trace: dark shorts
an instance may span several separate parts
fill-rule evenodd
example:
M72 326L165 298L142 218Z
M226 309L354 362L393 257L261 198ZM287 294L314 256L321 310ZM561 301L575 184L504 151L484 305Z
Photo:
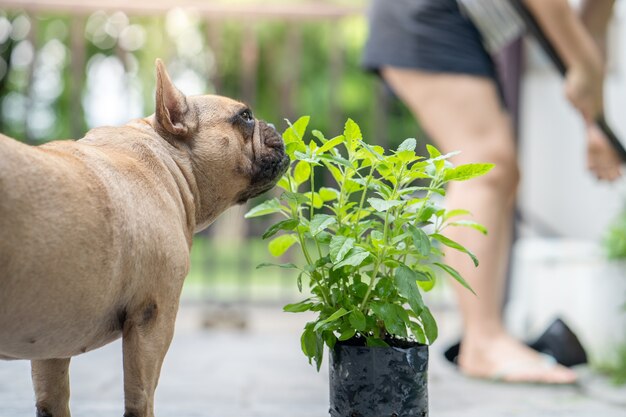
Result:
M466 74L491 78L499 85L493 60L483 46L480 33L469 19L460 10L456 0L373 0L369 13L370 33L364 51L362 64L366 69L377 72L382 67L386 66L415 69L431 72Z

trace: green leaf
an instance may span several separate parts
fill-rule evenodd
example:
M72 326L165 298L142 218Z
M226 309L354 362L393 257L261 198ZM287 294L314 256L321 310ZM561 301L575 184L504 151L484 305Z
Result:
M407 313L401 306L389 303L376 302L372 302L370 306L378 318L382 319L388 332L401 338L407 338L406 324L409 320Z
M362 282L357 283L353 284L351 288L353 293L360 299L364 298L364 297L368 290L368 285Z
M430 254L431 247L429 238L424 231L420 228L418 228L412 224L408 224L407 227L416 248L422 257L428 257Z
M299 224L298 220L294 219L288 219L279 222L269 227L263 235L261 239L266 239L275 235L278 231L285 230L294 230Z
M447 169L444 174L444 181L465 181L485 174L491 170L495 165L490 163L481 163L477 164L467 164L458 166L458 167Z
M383 160L384 149L382 147L378 146L371 146L361 140L359 143L370 155L374 157L374 159L379 161Z
M289 126L283 134L283 138L285 145L287 154L292 160L296 151L305 152L307 149L303 141L304 134L308 125L310 118L309 116L303 116L294 123L292 124L287 120Z
M417 273L405 265L401 264L395 271L395 282L399 293L406 298L411 308L416 315L419 315L425 307L421 294L417 285L417 280L418 278Z
M397 152L408 151L415 151L417 144L416 139L412 138L408 138L401 143L397 150Z
M313 155L310 150L306 149L308 150L304 154L304 152L297 151L299 150L294 151L294 158L299 161L307 162L313 164L317 164L319 161L319 157ZM312 143L314 142L309 142Z
M332 201L338 199L339 195L340 195L339 191L333 188L325 187L321 187L319 191L319 194L321 198L324 202Z
M425 222L430 220L433 215L437 212L437 207L427 202L422 203L427 205L426 206L422 211L419 217L415 219L418 222Z
M416 271L418 275L418 282L417 282L419 286L424 292L428 292L434 288L436 282L434 274L425 272L423 271Z
M447 272L447 273L451 276L464 287L470 291L475 295L477 294L474 291L461 275L453 268L448 265L436 262L432 263Z
M379 212L385 212L391 208L398 206L405 202L401 200L385 200L378 198L369 198L367 200L374 209Z
M304 273L305 272L300 272L300 274L298 276L296 281L298 289L301 294L302 291L302 277Z
M431 280L427 281L418 281L418 284L421 290L425 292L429 292L430 291L434 288L435 282L434 280Z
M262 263L258 265L257 265L256 269L260 269L268 267L276 267L284 269L300 269L298 266L292 263L279 264L271 263Z
M468 255L472 260L475 266L479 266L479 262L475 255L459 243L452 240L440 234L435 233L430 236L436 240L449 247L464 253Z
M287 178L287 174L280 178L281 179L277 182L276 186L283 189L284 190L288 191L290 190L289 179Z
M331 351L333 349L337 341L337 337L335 336L334 331L325 331L322 333L322 337L324 341Z
M296 141L289 143L285 145L285 153L289 156L291 160L295 160L295 153L299 151L303 151L307 149L306 148L304 144L304 142L296 140Z
M307 181L311 174L311 167L309 163L305 161L299 161L296 165L294 171L294 179L298 186L299 185Z
M364 331L366 327L366 319L363 313L359 310L353 310L348 317L350 324L358 331Z
M468 210L458 209L453 209L451 210L447 210L443 216L443 220L445 221L453 217L469 215L471 215L471 214Z
M336 156L328 154L322 154L324 155L319 155L319 159L320 159L327 162L327 163L332 162L337 163L335 164L341 165L348 169L355 169L355 167L351 164L349 160L346 160L346 159L339 156Z
M318 372L320 371L322 363L324 352L324 340L323 336L318 333L316 335L316 354L314 358L314 359L316 363L316 368ZM331 331L329 336L334 337L334 335ZM330 344L328 340L325 341Z
M401 161L403 165L405 165L409 163L418 158L416 155L414 151L406 150L405 151L401 151L396 153L396 157Z
M328 244L329 244L333 236L331 233L324 231L317 234L315 240L319 242L319 243Z
M343 183L344 175L336 166L331 163L327 161L323 161L323 162L325 166L330 172L337 184L341 184Z
M458 226L469 227L474 229L485 235L489 234L486 228L486 227L476 222L469 220L459 220L457 221L448 223L449 226Z
M344 127L344 135L348 144L350 151L354 151L359 141L363 138L360 128L357 123L355 123L352 119L348 119Z
M269 242L268 247L269 251L273 256L278 257L285 253L292 245L298 241L298 238L293 234L285 234L275 238Z
M319 193L315 192L313 194L312 204L311 202L311 194L310 192L305 194L308 199L307 203L312 205L314 208L318 209L323 207L324 203L323 199L320 197Z
M301 116L297 121L293 123L292 128L297 137L301 140L303 140L304 136L310 120L310 116Z
M325 143L327 140L322 132L314 129L314 130L311 131L311 134L316 138L322 143Z
M388 300L395 295L396 291L395 283L392 278L384 276L380 278L376 284L374 292L381 300Z
M367 337L366 339L366 343L368 347L389 347L389 346L386 342L381 339L373 337Z
M299 193L289 192L291 191L284 191L280 197L280 198L290 204L298 205L303 204L309 203L310 202L310 198L309 197Z
M317 353L317 337L314 331L310 328L306 328L303 333L301 337L301 347L304 354L309 358L314 358Z
M379 246L383 243L384 235L381 231L375 230L373 230L370 235L373 244L378 247Z
M245 214L244 218L250 218L262 216L275 213L281 212L282 205L276 197L272 199L264 202L254 207Z
M325 143L319 148L317 149L316 153L319 155L324 153L334 148L338 145L344 142L345 139L343 135L341 135L329 140Z
M341 341L343 341L351 339L356 334L356 330L353 328L345 328L347 329L343 330L338 338Z
M323 320L317 322L313 330L315 331L319 330L319 328L328 323L335 321L340 318L349 313L349 312L342 307L341 307L330 316L327 318Z
M354 246L355 239L337 235L333 237L329 245L329 252L331 259L333 263L337 263L344 259L345 256Z
M411 322L411 324L410 328L417 342L421 344L425 344L427 343L426 336L425 336L423 328L418 324L414 322Z
M437 157L441 156L441 153L433 146L429 144L427 144L426 147L428 152L431 159L437 158Z
M311 310L311 308L315 305L309 301L311 299L307 299L300 302L291 304L288 304L283 307L283 311L288 312L297 313Z
M438 329L436 321L427 307L426 306L422 312L421 312L420 316L424 330L426 336L429 344L433 344L436 339L437 339L438 335Z
M332 216L324 214L316 214L310 222L310 232L312 236L316 236L316 235L330 226L336 223L336 218Z
M370 252L358 247L354 247L356 248L351 249L342 261L334 265L332 269L338 269L344 266L352 266L357 267L362 264L364 260L370 256Z

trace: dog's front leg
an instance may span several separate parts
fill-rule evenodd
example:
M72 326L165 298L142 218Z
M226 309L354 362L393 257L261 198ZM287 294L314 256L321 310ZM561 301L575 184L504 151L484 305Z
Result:
M32 379L34 387L36 399L37 417L70 417L69 402L70 389L69 382L69 368L70 358L65 359L31 360Z
M161 367L164 357L169 347L173 334L176 312L175 308L168 310L162 309L156 303L152 302L138 310L134 316L129 316L124 324L123 339L124 382L125 400L125 412L124 417L154 417L153 405L154 401L154 393L157 385Z

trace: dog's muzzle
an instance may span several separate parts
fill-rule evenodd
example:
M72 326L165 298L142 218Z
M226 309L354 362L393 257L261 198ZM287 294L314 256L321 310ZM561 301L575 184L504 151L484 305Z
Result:
M280 178L288 169L290 162L288 155L286 155L284 143L281 136L274 127L274 126L263 121L259 121L259 129L263 146L262 152L259 152L254 164L254 170L249 188L239 195L238 201L240 204L245 203L248 199L253 198L273 188Z

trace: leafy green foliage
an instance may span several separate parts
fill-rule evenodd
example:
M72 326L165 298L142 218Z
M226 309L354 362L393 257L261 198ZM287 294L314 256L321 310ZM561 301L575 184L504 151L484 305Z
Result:
M626 344L623 344L617 347L617 353L613 361L602 363L596 365L597 370L606 375L610 378L614 385L619 386L626 386Z
M468 164L455 167L447 160L453 154L443 155L432 146L428 146L429 159L415 155L416 139L406 139L396 151L386 152L382 147L366 145L358 124L351 120L347 121L342 135L327 140L319 131L314 131L310 140L304 141L309 118L303 116L283 133L287 152L293 163L277 186L284 190L280 198L268 201L250 210L246 218L278 213L284 217L266 231L264 238L271 239L268 246L272 255L279 256L297 245L304 255L305 265L279 264L273 266L300 270L298 284L301 291L302 274L308 275L311 296L301 302L284 306L286 312L317 312L317 319L306 324L301 340L302 350L310 360L321 366L324 343L332 348L337 341L358 337L364 338L368 346L386 346L392 338L409 339L422 343L434 343L438 333L436 321L422 299L422 291L429 291L435 285L435 270L442 270L471 291L470 287L457 271L440 260L442 245L467 254L477 266L479 261L468 249L442 234L448 226L466 226L485 233L484 227L468 220L456 220L457 216L468 215L464 210L446 210L435 205L433 195L445 195L444 185L450 181L464 181L486 173L492 168L492 164ZM336 186L316 189L314 179L326 169L335 180Z
M611 260L626 260L626 207L612 222L603 240L603 245L607 258Z

